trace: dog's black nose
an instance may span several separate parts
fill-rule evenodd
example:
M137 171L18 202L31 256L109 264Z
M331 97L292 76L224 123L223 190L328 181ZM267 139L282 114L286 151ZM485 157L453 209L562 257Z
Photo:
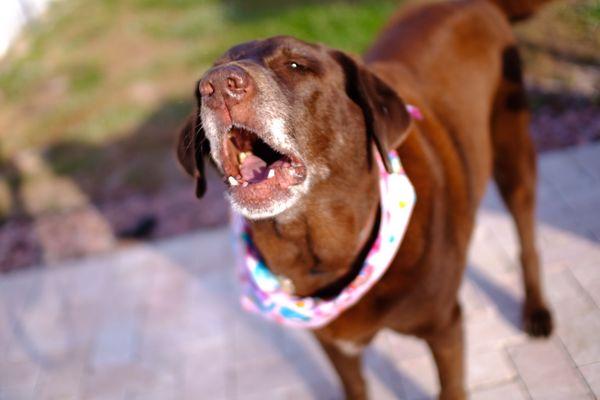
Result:
M237 104L250 97L254 90L254 83L250 75L243 68L236 65L219 66L209 71L199 83L199 91L205 104L212 108L217 108L222 105L221 99L228 108Z

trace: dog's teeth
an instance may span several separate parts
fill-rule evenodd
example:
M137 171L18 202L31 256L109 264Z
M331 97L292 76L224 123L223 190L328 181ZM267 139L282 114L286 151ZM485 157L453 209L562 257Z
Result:
M229 181L230 186L238 186L239 184L239 183L233 176L229 176L228 179L228 183Z
M248 152L240 152L238 155L238 159L240 163L243 163L244 161L250 153Z
M244 187L244 188L248 186L248 182L243 182L242 187Z
M274 169L270 169L267 176L267 179L270 179L274 177L275 175L275 171Z

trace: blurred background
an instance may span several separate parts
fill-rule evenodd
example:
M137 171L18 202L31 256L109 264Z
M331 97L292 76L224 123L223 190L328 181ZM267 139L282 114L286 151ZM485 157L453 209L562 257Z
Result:
M178 167L174 152L178 128L193 107L194 84L217 56L238 42L284 33L357 53L363 52L400 3L416 3L428 0L277 1L273 0L0 0L0 400L29 399L189 399L193 400L340 399L342 393L336 375L308 332L285 329L242 312L236 293L237 284L221 182L211 170L207 196L200 202L194 197L194 184ZM539 154L538 237L548 295L555 315L556 332L549 340L533 341L521 331L521 282L518 251L512 224L492 184L480 210L460 295L465 319L468 390L474 399L592 399L600 397L600 212L600 2L596 0L558 0L515 28L526 67L526 81L533 110L531 130ZM422 341L382 331L367 350L365 370L373 400L434 398L438 387L434 364Z
M84 1L80 0L4 0L0 6L3 22L4 54L0 60L0 271L5 272L110 250L136 239L164 238L200 228L218 226L226 222L226 204L221 200L221 183L209 184L209 196L200 203L193 197L193 186L176 164L173 151L177 128L192 108L194 83L215 58L235 43L278 34L288 34L357 53L363 52L400 1L355 1L131 0ZM541 11L535 18L515 27L526 66L526 76L534 113L532 132L539 152L600 140L600 4L595 0L558 1ZM24 20L29 21L18 35L17 25Z

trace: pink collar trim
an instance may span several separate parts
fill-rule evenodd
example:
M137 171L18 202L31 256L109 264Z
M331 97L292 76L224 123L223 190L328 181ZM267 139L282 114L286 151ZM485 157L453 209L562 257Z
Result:
M326 325L360 300L386 272L400 245L408 224L416 198L414 189L403 169L396 152L390 152L389 156L393 169L393 173L387 173L380 158L379 153L375 151L380 172L381 218L378 235L357 277L334 298L325 300L320 298L294 296L287 293L282 286L281 282L268 268L262 260L252 241L248 225L240 215L234 215L233 226L238 243L242 289L241 303L246 310L259 314L266 318L290 327L317 329Z

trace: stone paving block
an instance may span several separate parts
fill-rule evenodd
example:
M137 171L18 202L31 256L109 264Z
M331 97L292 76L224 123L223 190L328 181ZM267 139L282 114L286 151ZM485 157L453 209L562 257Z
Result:
M562 323L558 325L557 332L576 364L579 366L596 362L600 359L600 309L594 307L585 312L574 312L570 318L565 318Z
M388 332L385 338L388 342L389 354L396 360L402 361L409 359L425 357L429 355L429 350L425 341L412 336L398 334L394 332Z
M212 348L215 352L220 351L230 346L230 341L228 337L202 338L193 341L190 337L183 338L178 331L176 326L172 329L156 331L144 331L139 350L139 354L136 358L141 365L150 367L155 366L159 366L166 370L181 371L189 358L194 358L196 353L204 351L208 347Z
M486 215L490 222L486 221L486 225L491 232L492 235L490 239L499 244L509 261L511 266L514 267L517 263L520 250L518 239L513 220L507 217L507 213L498 213L488 212Z
M521 312L523 300L523 284L520 274L515 271L508 273L490 273L490 271L481 269L476 266L473 267L469 266L464 277L464 282L472 283L476 288L484 305L482 313L495 313L507 322L518 328L521 328ZM465 316L467 321L485 316L482 314L476 314L472 315L466 314Z
M139 341L138 322L136 316L117 315L105 321L101 325L94 344L92 355L91 364L93 368L102 368L113 365L126 364L133 362L136 354Z
M506 219L506 217L495 212L480 211L477 217L477 223L472 242L470 244L468 254L468 265L472 265L493 275L498 274L510 273L518 270L517 258L518 254L517 250L512 250L516 245L516 239L509 222L503 229L507 229L506 238L501 238L505 233L500 234L493 231L492 226Z
M183 343L193 343L205 340L208 341L216 340L222 337L227 337L228 320L223 316L208 310L210 306L197 307L197 311L194 309L183 305L180 310L175 311L161 319L158 314L154 314L155 310L143 315L143 320L141 324L142 346L151 346L155 343L165 342L165 340L176 341Z
M384 330L377 335L372 343L365 349L363 363L363 370L368 383L368 389L373 399L395 399L404 396L404 389L402 385L402 381L404 377L398 366L401 359L405 358L406 354L399 353L392 348L391 344L399 335L389 330Z
M341 399L338 378L310 333L282 328L242 312L238 302L234 263L228 228L224 228L126 248L116 252L41 269L0 276L0 399L71 397L79 391L82 399L208 398L215 399ZM550 342L530 340L520 329L520 308L523 295L512 223L493 184L484 199L469 255L469 268L459 296L464 304L468 376L467 381L475 399L516 398L591 398L590 388L598 395L600 343L593 334L600 331L598 262L600 258L595 207L599 197L597 166L600 161L600 145L591 150L564 152L560 155L542 156L541 177L538 183L539 237L547 290L556 318L557 334ZM436 370L424 341L386 331L378 336L366 354L365 371L373 398L432 398L438 391Z
M587 399L591 398L589 391L569 357L558 342L554 340L532 340L522 344L509 347L508 351L515 365L520 376L523 380L532 399L553 400Z
M192 400L205 398L208 399L225 399L229 397L227 393L233 389L232 384L235 382L231 379L228 379L231 374L224 369L219 367L207 366L210 361L209 359L202 360L203 365L199 365L192 370L185 370L183 380L184 380L181 397L175 397L179 398Z
M38 381L40 370L40 366L34 362L28 361L23 361L11 362L0 359L0 399L29 399L33 398L35 387Z
M233 253L232 238L230 230L227 226L216 229L209 229L191 234L183 235L175 238L162 241L155 246L155 249L166 258L169 259L172 264L185 267L188 272L201 276L205 272L222 272L227 269L233 270L235 258ZM198 249L202 249L202 253L199 257Z
M337 400L343 398L341 388L335 387L327 382L320 382L315 384L313 388L308 388L300 382L301 383L296 382L284 387L277 388L263 393L249 395L242 398L245 400L313 400ZM375 399L385 400L385 397L372 397Z
M30 275L32 281L31 292L18 294L14 293L14 299L4 299L4 310L7 314L11 328L10 346L6 348L4 359L14 361L34 359L42 363L51 363L68 355L76 345L74 329L65 311L65 294L60 292L49 284L50 273L35 278Z
M523 388L519 384L514 382L508 383L484 389L478 390L472 393L470 398L473 400L526 400L528 397Z
M583 366L579 367L579 369L585 379L596 397L600 399L600 362L595 362L597 363L590 364Z
M81 383L84 372L84 368L83 363L68 363L71 365L56 367L46 371L42 371L35 389L34 398L40 400L56 400L79 399L81 396Z
M536 221L538 226L546 224L559 228L563 226L568 226L568 222L577 220L577 210L572 208L565 200L562 195L557 195L557 197L543 202L539 201L536 204Z
M549 274L547 277L546 292L548 296L550 304L555 313L555 321L557 325L569 322L573 317L587 314L595 307L592 301L588 298L569 269L568 268L561 271Z
M595 181L573 158L568 152L551 152L540 158L538 162L538 173L541 179L558 189L562 193L568 193L572 191L585 190L589 188Z
M577 280L580 285L586 290L588 295L593 299L596 305L600 307L600 255L597 261L581 262L577 260L573 260L570 266L570 270Z
M300 356L296 357L283 364L280 359L266 357L258 359L253 362L241 363L236 363L235 370L236 393L233 395L237 398L242 398L252 395L256 396L278 390L282 390L295 382L301 382L311 392L313 396L317 396L322 389L323 380L334 381L332 367L326 369L314 363L311 359Z
M141 390L131 392L126 394L126 399L137 400L180 400L182 397L179 390L173 385L169 386L163 387L152 387ZM205 398L202 396L202 392L199 392L195 398L198 399ZM212 399L218 399L218 397L206 397Z
M439 389L437 374L432 356L428 355L423 357L401 361L400 366L402 377L402 386L404 389L406 399L413 400L428 398L433 398L438 395Z
M258 318L254 315L249 314L241 315L233 324L233 336L232 341L234 358L236 363L246 363L255 361L257 359L266 357L283 361L287 354L283 346L285 339L284 327ZM291 349L299 352L301 349Z
M329 364L316 340L310 332L288 328L272 323L252 314L240 313L234 320L231 328L232 336L231 345L234 362L238 364L252 363L261 358L268 358L283 363L288 363L297 357L313 364L313 368L329 369Z
M581 147L579 147L570 152L570 154L573 158L585 172L589 175L594 177L598 181L600 181L600 144L591 144Z
M157 387L162 388L177 384L177 377L171 372L155 369L135 363L130 364L107 367L97 370L88 370L84 376L82 382L82 397L85 399L124 399L128 394L140 392L150 387Z
M561 225L547 224L542 224L539 230L539 234L541 246L540 253L543 263L567 262L584 258L588 258L597 253L598 249L593 232L574 219Z
M467 352L467 384L468 388L473 389L486 386L496 385L513 380L516 376L516 372L511 364L507 354L501 349L496 351L480 352Z
M486 297L472 280L468 279L463 279L459 293L459 300L462 307L462 312L465 319L474 318L483 313L490 312L489 303L488 299ZM473 268L472 266L468 266L468 268Z
M498 242L493 239L493 234L490 233L489 239L472 243L468 252L468 264L475 266L492 274L499 274L515 271L515 266L514 262L502 248Z
M595 216L597 209L593 207L600 201L600 180L598 183L591 186L584 191L574 191L564 195L565 203L574 211L579 215L581 215L587 218Z
M404 397L404 389L402 383L404 377L397 365L397 361L392 354L379 349L373 349L369 348L365 353L364 364L363 370L367 381L368 391L373 399L395 399Z
M314 362L320 365L326 365L326 369L329 365L329 362L324 355L320 345L312 333L310 332L299 329L283 329L282 342L279 349L281 353L292 357L299 353L311 356L314 360ZM381 339L378 334L375 341L377 343L381 342Z
M203 346L192 349L188 348L186 352L181 352L178 357L180 361L180 374L182 386L182 398L186 399L213 398L225 398L233 394L235 384L231 349L228 343L220 341L214 342L206 341Z
M142 339L142 346L147 347L166 340L181 343L194 343L205 340L213 340L228 336L228 322L235 320L231 304L233 299L228 302L222 301L213 291L223 291L222 296L228 296L233 297L232 293L223 282L226 278L213 273L204 273L201 285L198 280L183 270L172 274L163 271L162 276L147 292L143 304Z
M367 371L365 374L365 379L367 379L367 391L371 399L392 400L401 399L404 397L401 397L403 392L395 392L393 388L386 383L381 381L379 377ZM337 397L328 397L334 399L341 398L339 393Z
M106 267L111 264L109 255L103 255L102 257L82 260L78 262L73 261L60 268L53 268L50 280L53 286L64 293L68 293L69 298L75 300L77 305L82 306L97 306L98 299L104 297L111 291L113 286L116 282L112 278L113 272L111 268Z
M576 215L575 220L585 228L595 234L595 238L597 242L600 241L600 213L598 213L598 204L600 204L600 180L598 183L584 191L572 192L565 196L565 199L570 208L576 211Z
M554 185L538 177L536 189L536 209L548 207L554 208L559 207L566 205L564 198L562 195Z
M522 331L520 326L515 326L514 322L506 319L497 313L493 312L484 314L473 320L467 321L465 325L465 342L470 352L487 351L494 349L499 349L507 345L521 343L528 339Z

